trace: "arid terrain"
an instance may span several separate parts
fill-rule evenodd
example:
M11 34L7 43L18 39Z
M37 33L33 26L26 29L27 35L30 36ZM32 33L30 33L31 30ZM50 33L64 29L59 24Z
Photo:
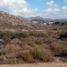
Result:
M67 63L40 63L38 64L21 64L9 65L0 65L0 67L67 67Z
M56 21L53 23L51 24L46 23L46 25L44 23L41 23L41 22L43 22L42 19L40 23L35 23L33 22L34 20L32 20L30 18L22 18L22 17L17 17L4 12L0 12L0 64L20 64L20 65L18 65L18 67L21 67L21 64L23 67L26 67L29 66L30 67L32 66L32 67L39 67L40 66L41 67L41 66L44 67L45 66L45 67L50 67L50 65L53 65L51 67L53 66L53 67L67 67L67 63L66 62L67 62L67 21L64 22L56 22ZM6 67L11 67L11 65L6 65ZM42 63L43 62L44 64L36 64L36 63ZM34 64L32 64L29 66L29 64L28 63L34 63ZM5 67L4 65L1 66L1 67ZM14 66L15 67L16 66L17 67L17 65L14 65L12 67ZM39 22L39 20L37 20L36 22ZM50 62L50 63L45 63L45 62ZM25 65L26 62L28 65ZM52 63L51 62L52 62ZM54 63L53 63L54 62ZM55 63L56 63L56 64ZM23 65L22 64L23 64Z

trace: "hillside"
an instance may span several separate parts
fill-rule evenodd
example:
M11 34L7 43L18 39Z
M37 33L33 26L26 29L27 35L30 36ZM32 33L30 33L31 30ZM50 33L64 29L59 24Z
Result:
M30 19L25 18L17 16L15 16L11 14L4 12L0 12L0 29L5 29L3 30L12 29L17 29L15 30L19 29L18 30L20 29L27 28L25 29L30 28L31 21L30 20Z
M33 24L30 20L25 18L17 17L13 15L9 15L11 14L1 12L0 15L0 64L16 64L29 63L44 62L67 62L67 22L63 22L63 24L55 23L48 25Z

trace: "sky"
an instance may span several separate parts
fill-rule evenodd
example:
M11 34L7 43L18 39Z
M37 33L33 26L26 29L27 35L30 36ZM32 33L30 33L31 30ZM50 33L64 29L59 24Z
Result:
M0 11L9 12L9 13L17 15L17 16L28 17L40 16L46 18L57 18L55 19L60 18L67 18L67 0L0 0Z

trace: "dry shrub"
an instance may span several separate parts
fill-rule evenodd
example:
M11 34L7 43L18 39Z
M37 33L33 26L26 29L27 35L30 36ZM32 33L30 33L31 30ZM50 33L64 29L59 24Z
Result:
M67 57L63 57L59 59L62 61L63 62L67 62Z
M21 49L16 49L17 54L16 52L17 56L16 58L18 59L21 58L21 60L23 60L25 62L30 63L34 62L34 60L31 50L24 49L20 48Z
M52 62L54 59L52 52L51 52L47 50L43 51L42 50L42 54L41 57L42 61L47 62Z
M59 43L60 44L57 43L52 45L54 53L55 53L55 57L56 56L64 57L67 56L67 46L63 44Z

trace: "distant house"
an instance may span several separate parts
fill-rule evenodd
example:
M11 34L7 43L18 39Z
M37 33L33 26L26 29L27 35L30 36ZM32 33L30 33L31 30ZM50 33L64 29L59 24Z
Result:
M39 22L37 21L31 21L36 24L37 23Z
M49 22L48 23L48 24L52 24L55 23L51 21Z

